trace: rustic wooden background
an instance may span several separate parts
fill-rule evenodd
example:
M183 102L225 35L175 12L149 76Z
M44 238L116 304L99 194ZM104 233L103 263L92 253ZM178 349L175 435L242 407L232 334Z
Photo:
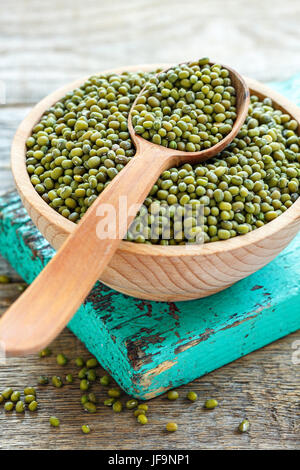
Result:
M9 160L9 148L14 131L31 106L51 91L73 79L112 67L127 64L181 61L185 58L206 55L234 66L242 73L264 81L285 79L300 71L300 4L298 0L251 0L185 0L112 0L105 2L98 0L52 0L51 4L37 0L1 0L0 29L0 187L1 193L13 186ZM52 387L40 388L38 394L40 409L38 413L21 416L6 414L0 406L0 449L271 449L300 449L299 366L292 363L293 342L300 339L298 332L208 375L180 389L180 400L172 403L161 397L149 402L149 426L139 426L128 411L116 414L102 405L96 415L85 415L79 404L80 393L77 382L59 390ZM8 359L6 366L0 366L0 389L10 385L17 389L36 382L38 375L65 374L52 357L40 361L36 356L23 359ZM8 274L12 280L10 284L0 286L0 310L2 314L20 293L21 280L0 257L0 274ZM65 330L51 347L55 353L63 351L67 356L82 355L88 357L87 351L71 333ZM220 407L208 413L202 410L203 401L209 397L217 397ZM241 436L236 430L238 424L247 415L252 425L249 433ZM164 432L165 423L175 419L180 427L176 434L169 435ZM187 391L192 389L198 392L200 401L189 405L184 398ZM50 429L48 419L51 414L61 418L61 429ZM85 423L91 424L92 433L86 436L81 433L80 426ZM101 403L105 397L105 391L97 384L95 391ZM64 369L75 373L75 368L70 365Z

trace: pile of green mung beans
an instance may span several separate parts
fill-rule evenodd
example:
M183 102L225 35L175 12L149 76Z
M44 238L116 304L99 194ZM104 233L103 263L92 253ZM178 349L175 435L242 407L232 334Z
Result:
M195 152L212 147L225 137L231 130L236 117L236 101L235 90L232 85L228 70L217 64L210 65L208 57L197 61L175 66L151 78L147 84L143 92L138 98L131 113L134 130L138 135L156 144L176 150L191 152Z
M200 234L205 243L227 239L248 233L272 221L288 209L299 198L300 158L300 141L297 133L298 123L287 114L273 107L271 99L262 100L252 95L247 118L238 135L229 146L216 157L204 163L191 165L187 164L164 171L154 185L126 236L127 240L142 243L168 245L184 244L195 241ZM134 156L135 150L128 131L127 119L132 104L144 86L155 75L143 72L118 74L92 76L79 88L69 93L45 113L27 141L26 165L33 185L44 200L64 217L77 223L98 196L110 182ZM183 216L185 220L184 230L181 221ZM201 218L197 215L201 207Z

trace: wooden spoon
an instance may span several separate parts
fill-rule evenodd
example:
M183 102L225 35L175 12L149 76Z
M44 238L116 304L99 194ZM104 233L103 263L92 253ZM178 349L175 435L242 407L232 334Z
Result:
M36 279L8 310L0 321L0 339L7 355L23 355L39 351L51 342L65 326L82 303L114 254L154 183L164 170L187 162L194 163L207 160L217 154L227 146L238 133L247 116L249 101L249 90L241 75L228 67L224 67L229 71L232 84L236 91L237 103L237 116L231 132L213 147L197 152L182 152L156 145L135 134L129 117L129 131L136 148L136 155L111 182L89 209L76 228L57 253ZM112 230L102 237L104 218ZM127 207L132 209L129 214L121 205L125 202L127 197ZM104 211L109 208L109 212Z

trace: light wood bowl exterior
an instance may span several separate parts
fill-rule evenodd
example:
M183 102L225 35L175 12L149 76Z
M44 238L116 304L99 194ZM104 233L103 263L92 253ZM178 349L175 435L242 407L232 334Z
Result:
M188 300L204 297L219 292L258 270L271 261L278 253L284 249L300 229L300 197L290 208L277 219L250 233L227 240L195 246L152 246L123 241L100 280L112 288L128 295L144 299L160 301L173 301ZM86 78L71 83L49 95L35 106L18 128L12 146L12 168L17 188L25 207L36 226L53 247L58 250L68 235L75 229L76 225L59 214L46 203L33 188L26 170L25 159L25 142L43 113L69 91L81 85ZM300 109L281 95L262 84L251 79L246 79L249 89L260 97L269 96L274 102L275 107L284 110L300 123ZM154 64L108 70L104 72L120 73L124 71L150 71L167 65Z

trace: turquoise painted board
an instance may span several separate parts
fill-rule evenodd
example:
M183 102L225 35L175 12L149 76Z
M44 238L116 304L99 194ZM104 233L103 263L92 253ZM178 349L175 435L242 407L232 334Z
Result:
M142 399L151 398L169 389L188 382L261 347L300 328L300 235L270 264L258 272L220 293L205 299L173 303L151 302L128 297L97 283L84 303L68 325L75 335L84 342L87 347L127 393ZM33 225L16 192L12 192L0 198L0 251L27 282L32 282L53 255L54 251ZM286 82L271 84L277 90L300 104L300 76Z
M300 328L300 263L295 262L300 253L300 234L274 261L257 273L241 281L225 291L208 298L185 302L169 303L145 301L125 296L97 282L87 299L68 325L77 337L83 341L88 348L128 394L143 399L149 399L169 389L188 382ZM11 192L0 199L0 251L27 282L31 283L54 254L53 250L33 225L16 192Z

